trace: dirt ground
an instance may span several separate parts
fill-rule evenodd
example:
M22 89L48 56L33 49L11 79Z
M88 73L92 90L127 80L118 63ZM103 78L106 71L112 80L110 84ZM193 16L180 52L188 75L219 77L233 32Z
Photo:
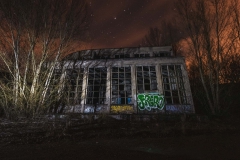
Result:
M17 159L25 160L30 159L105 159L179 159L224 159L240 159L240 126L238 122L233 123L217 120L205 122L183 122L179 121L169 122L162 121L140 122L118 121L92 121L91 123L81 122L73 124L69 127L63 129L60 123L58 123L59 127L52 123L46 124L40 128L33 123L1 123L0 128L0 160ZM56 129L51 129L53 125Z
M204 135L189 137L178 137L156 138L131 138L109 139L94 139L82 141L65 141L48 143L38 144L29 144L1 146L0 151L0 159L4 160L7 159L27 159L73 159L185 159L224 159L240 159L240 141L239 134L233 134L229 135L221 134L212 134L210 135Z

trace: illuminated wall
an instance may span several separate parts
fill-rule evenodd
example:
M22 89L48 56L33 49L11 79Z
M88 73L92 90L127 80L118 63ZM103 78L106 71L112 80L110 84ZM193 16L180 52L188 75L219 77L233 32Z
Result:
M113 53L114 49L104 50L104 51L101 57L101 50L89 50L85 52L89 55L84 57L91 58L83 61L79 61L79 65L73 64L69 61L65 71L69 72L73 70L72 74L68 74L70 81L68 81L71 89L68 95L69 103L68 107L72 110L72 108L76 107L78 111L85 113L95 112L96 113L126 114L139 113L180 113L184 112L189 113L194 113L194 109L188 76L186 71L185 62L183 57L176 57L172 56L171 49L170 47L142 47L138 48L118 49L112 56L108 54ZM71 61L71 56L73 60L84 53L80 52L75 54L69 56ZM94 55L98 55L97 59L92 59ZM77 72L79 67L81 68L81 72ZM76 75L77 73L81 73L82 74Z

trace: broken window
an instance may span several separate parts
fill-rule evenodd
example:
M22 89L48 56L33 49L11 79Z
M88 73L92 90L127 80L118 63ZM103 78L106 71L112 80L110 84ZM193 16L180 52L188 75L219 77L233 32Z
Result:
M53 86L59 85L61 76L62 74L62 70L60 69L55 69L53 72L52 85Z
M155 54L155 57L167 57L171 56L171 52L161 51L153 54Z
M66 82L67 89L68 103L71 104L79 104L81 103L82 87L83 80L84 70L83 68L79 69L70 69L66 70L67 76L67 84Z
M155 66L137 66L137 87L138 93L143 93L147 91L156 91L157 89L157 82L156 71Z
M183 80L183 77L181 67L180 65L162 65L161 68L162 74L162 78L164 94L165 99L167 104L185 104L187 103L185 91Z
M130 54L117 54L116 53L115 58L130 58Z
M131 67L112 67L112 84L111 88L112 92L112 100L111 104L131 104L132 97L131 82Z
M106 67L103 67L99 68L89 68L88 71L88 80L87 91L87 95L86 104L95 104L93 105L100 104L104 104L106 99L106 91L107 73L107 69Z
M134 54L134 57L137 58L150 57L150 54L148 53L144 53L142 54Z

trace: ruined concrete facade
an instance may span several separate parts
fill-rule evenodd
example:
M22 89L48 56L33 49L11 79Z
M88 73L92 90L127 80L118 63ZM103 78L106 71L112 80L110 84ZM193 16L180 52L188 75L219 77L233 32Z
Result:
M132 48L110 49L88 50L76 52L69 55L63 60L62 67L55 67L55 74L65 80L64 86L66 93L67 103L65 109L66 112L89 113L130 114L137 114L144 113L148 114L161 113L195 113L191 91L184 58L179 56L174 56L170 46L164 47L146 47Z

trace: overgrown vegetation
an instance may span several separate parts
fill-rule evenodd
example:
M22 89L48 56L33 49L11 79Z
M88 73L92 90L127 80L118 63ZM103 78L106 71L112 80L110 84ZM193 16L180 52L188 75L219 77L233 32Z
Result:
M112 139L121 138L151 138L170 137L189 136L222 133L239 133L239 118L237 121L226 119L220 119L216 118L210 119L205 116L187 115L122 115L120 121L108 115L101 115L97 116L93 115L71 114L73 115L67 115L55 117L41 117L38 122L27 119L26 118L20 119L16 122L7 120L2 120L0 124L0 128L2 131L0 134L0 145L19 144L36 144L63 141L65 140L74 142L98 138L105 139L114 138Z
M58 85L53 85L53 78L54 68L59 68L60 70L62 66L58 63L64 54L71 51L69 44L73 45L76 42L86 39L86 30L88 27L88 7L86 1L72 0L69 1L65 0L21 0L4 0L0 2L0 18L1 22L0 27L0 32L1 36L0 41L0 60L2 77L0 80L0 112L8 118L17 118L20 116L25 116L30 118L34 118L50 110L54 106L60 106L61 98L63 95L63 82L59 76Z
M239 32L240 28L239 23L239 4L237 0L226 1L224 0L198 0L194 1L188 0L182 0L177 3L178 12L185 27L187 38L186 37L187 46L191 59L189 59L190 65L189 73L193 88L198 97L204 97L199 101L204 103L202 106L208 106L208 113L215 115L226 111L226 105L231 106L232 101L230 101L231 88L229 84L235 84L240 82L240 77L237 71L239 67L239 62L234 61L240 58L239 49ZM223 103L227 101L230 103Z
M196 109L197 113L202 113L210 115L220 115L228 113L231 110L238 108L239 100L239 93L235 91L239 89L240 79L240 62L240 50L239 46L240 42L240 14L239 10L240 6L238 0L193 0L178 0L175 5L178 18L176 23L174 20L163 22L159 28L150 28L143 40L143 45L150 46L173 45L173 49L176 54L185 56L188 68L189 77Z

